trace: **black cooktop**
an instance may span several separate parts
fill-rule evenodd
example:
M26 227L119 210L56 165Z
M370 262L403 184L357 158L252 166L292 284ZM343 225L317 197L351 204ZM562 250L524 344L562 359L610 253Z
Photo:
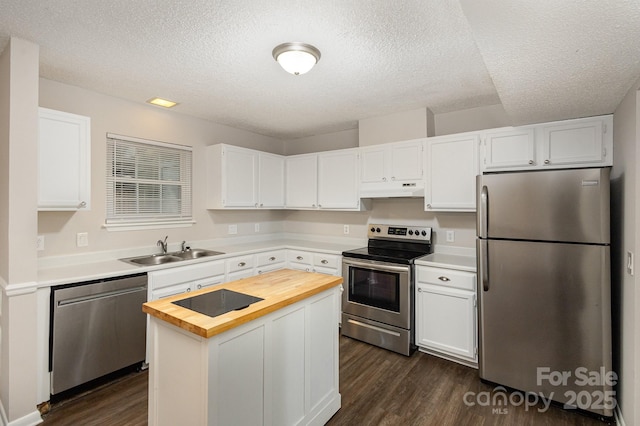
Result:
M231 311L244 309L253 303L264 300L263 299L249 295L225 289L221 289L184 299L172 302L172 303L191 310L213 317L218 316Z
M369 247L364 247L362 248L346 251L342 253L343 257L363 259L400 264L412 264L415 259L430 253L427 251L412 251L389 248Z

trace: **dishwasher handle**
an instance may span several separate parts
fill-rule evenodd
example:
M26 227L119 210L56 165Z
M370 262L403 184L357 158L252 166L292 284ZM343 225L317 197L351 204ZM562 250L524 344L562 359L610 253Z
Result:
M141 291L146 291L146 287L142 286L137 286L139 287L135 287L118 290L108 291L100 293L83 296L61 300L57 301L57 306L60 307L71 305L103 299L120 296Z

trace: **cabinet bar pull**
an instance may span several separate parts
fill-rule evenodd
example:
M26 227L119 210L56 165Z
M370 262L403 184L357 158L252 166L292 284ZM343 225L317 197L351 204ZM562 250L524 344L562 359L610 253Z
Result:
M246 264L245 262L241 262L237 265L240 267L242 267L246 265Z
M328 264L328 260L324 259L322 259L321 262L323 264Z
M276 258L272 256L272 257L269 258L269 261L275 261L276 259Z
M301 256L297 256L296 259L298 260L302 260L305 259Z

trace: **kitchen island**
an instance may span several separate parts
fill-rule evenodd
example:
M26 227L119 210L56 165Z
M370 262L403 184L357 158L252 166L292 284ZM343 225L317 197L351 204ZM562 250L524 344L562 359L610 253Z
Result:
M149 402L149 425L189 424L194 425L258 425L325 424L340 407L341 401L338 389L338 327L341 277L283 269L197 291L145 303L142 308L150 317ZM261 299L243 307L213 317L173 303L177 302L202 311L202 304L196 303L202 296L209 298L221 291L239 293Z

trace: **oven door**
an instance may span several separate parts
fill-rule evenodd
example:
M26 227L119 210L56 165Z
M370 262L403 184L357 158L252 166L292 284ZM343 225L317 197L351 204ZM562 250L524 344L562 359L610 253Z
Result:
M410 330L411 324L411 266L370 260L347 258L343 258L343 277L346 290L343 294L343 312L353 315Z

